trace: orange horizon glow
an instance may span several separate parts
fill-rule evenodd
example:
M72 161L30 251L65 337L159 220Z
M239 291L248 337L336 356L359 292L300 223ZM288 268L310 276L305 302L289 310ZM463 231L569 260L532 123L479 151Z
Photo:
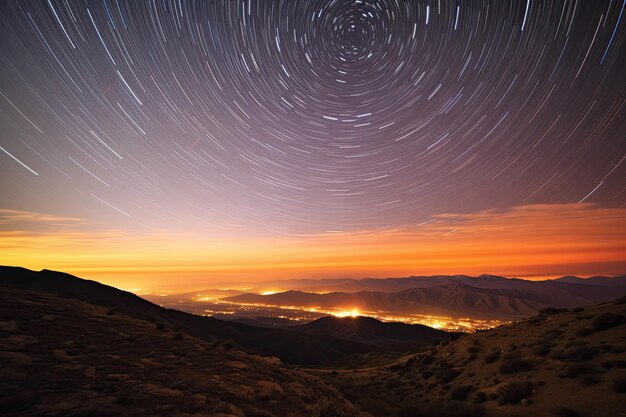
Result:
M402 228L289 236L238 237L224 236L208 238L191 232L138 232L98 228L78 219L13 210L0 210L0 263L35 269L54 269L122 288L142 291L153 289L181 291L204 288L213 283L255 283L300 278L377 278L422 275L489 274L530 279L542 279L562 276L620 275L626 271L626 208L603 208L590 204L524 205L504 211L486 211L470 214L440 214L426 224Z

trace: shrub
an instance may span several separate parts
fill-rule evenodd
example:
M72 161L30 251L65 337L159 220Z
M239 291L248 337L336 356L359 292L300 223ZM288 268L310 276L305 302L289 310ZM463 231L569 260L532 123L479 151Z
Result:
M343 410L343 406L342 402L338 399L333 397L328 397L322 399L312 406L312 417L341 417L345 415Z
M421 373L423 379L428 379L432 377L434 373L434 370L428 369L424 371L423 370L422 375Z
M605 330L616 326L622 324L625 320L624 316L620 314L610 313L605 313L598 316L592 321L592 325L595 331L600 331Z
M567 407L563 406L558 406L560 407L553 408L551 411L552 415L556 416L557 417L581 417L580 414L573 410Z
M461 372L461 370L457 368L453 368L449 369L443 369L438 372L437 371L437 376L440 383L445 384L450 382L454 380Z
M622 393L626 393L626 378L620 378L613 381L612 387L615 392Z
M484 409L482 406L472 405L468 405L458 402L452 402L441 406L440 405L427 407L423 406L412 406L402 409L398 415L400 417L406 417L408 416L415 417L484 417Z
M580 377L580 381L585 385L594 385L602 381L602 378L595 374L585 374Z
M619 368L626 368L626 360L617 359L615 360L601 362L603 363L601 364L605 369L609 369L614 367Z
M483 392L477 392L474 396L473 402L479 404L484 402L487 401L487 395Z
M566 349L555 353L553 356L554 358L562 360L566 360L576 362L583 362L592 359L597 353L597 349L593 347L583 346L580 346L569 349Z
M452 389L450 393L450 398L451 400L460 401L464 401L472 390L472 386L464 385L460 385L462 386L457 386Z
M574 334L579 337L585 337L592 333L593 333L593 329L589 328L590 327L587 327L580 329Z
M460 403L453 402L449 404L441 410L440 417L448 417L452 416L459 417L483 417L485 412L482 406L471 405L467 405Z
M539 315L543 316L547 316L559 313L566 312L567 312L567 308L561 308L561 309L553 307L547 307L540 310L538 311Z
M529 371L533 369L533 364L529 361L521 359L510 359L502 363L499 368L499 372L502 374L511 374L525 371Z
M516 382L509 384L499 401L500 405L511 404L519 404L521 400L529 397L533 392L533 384L527 380L523 382Z
M545 356L549 354L551 350L551 346L546 343L536 345L533 349L533 353L534 353L539 356Z
M488 354L487 354L484 359L485 363L492 363L496 361L500 358L500 353L498 352L492 352Z
M468 353L473 354L479 353L480 352L480 348L475 346L471 346L467 348Z
M420 358L420 363L424 365L429 365L433 363L435 359L432 355L425 355Z
M575 312L580 312L584 311L584 308L582 307L575 307L577 308L573 308L572 311Z
M575 378L581 375L594 373L595 369L591 366L587 364L581 363L574 363L576 364L571 364L567 366L561 374L559 374L560 377Z

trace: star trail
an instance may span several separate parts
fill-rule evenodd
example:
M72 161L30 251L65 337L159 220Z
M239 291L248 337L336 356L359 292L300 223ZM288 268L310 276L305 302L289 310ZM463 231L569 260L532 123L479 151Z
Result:
M500 1L294 1L249 0L231 1L142 0L138 1L9 0L1 2L0 159L0 207L8 210L51 214L117 230L186 232L200 236L219 235L292 236L408 229L441 222L447 212L465 216L490 210L505 211L519 206L590 204L595 208L623 209L626 202L626 16L626 0Z

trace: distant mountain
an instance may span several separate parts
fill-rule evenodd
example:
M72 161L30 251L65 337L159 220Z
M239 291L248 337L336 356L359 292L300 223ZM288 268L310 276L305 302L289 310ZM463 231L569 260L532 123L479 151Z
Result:
M455 283L437 286L411 288L392 293L367 291L352 293L335 292L324 294L290 291L268 295L248 294L225 298L225 300L240 303L250 303L280 306L303 306L330 309L358 309L362 311L378 311L396 313L405 313L506 320L532 316L545 307L569 308L590 305L613 300L626 294L626 285L600 285L588 284L582 285L556 281L540 281L510 280L498 277L486 276L473 279L483 287L461 283Z
M0 287L28 290L53 294L65 298L73 299L108 308L140 319L162 324L168 328L178 329L205 341L224 341L229 339L249 352L275 356L288 363L308 364L327 363L355 354L365 353L381 349L376 346L326 335L312 335L280 329L257 327L239 323L223 321L208 317L197 316L179 311L162 308L131 293L119 290L93 281L85 280L63 273L45 270L38 272L16 267L0 267Z
M374 278L352 279L348 278L338 279L297 279L282 281L270 281L258 285L250 292L260 292L264 289L271 288L282 288L286 290L293 290L318 293L341 292L352 293L365 291L382 292L396 292L413 288L423 288L453 284L464 284L478 288L493 289L523 289L530 285L541 283L558 282L603 285L625 285L626 276L614 277L593 277L589 278L565 277L554 280L535 281L484 274L476 277L460 275L415 276L395 278Z
M559 282L575 284L588 285L615 286L626 286L626 276L610 277L599 276L595 276L587 278L581 278L573 276L566 276L553 280Z

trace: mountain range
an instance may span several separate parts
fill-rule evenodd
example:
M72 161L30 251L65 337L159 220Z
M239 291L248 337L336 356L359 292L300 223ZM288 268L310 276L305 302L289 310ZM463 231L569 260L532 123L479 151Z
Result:
M589 280L572 277L565 277L555 280L531 281L484 275L476 278L464 276L445 276L398 278L376 281L371 279L358 281L359 287L372 288L384 287L386 291L329 292L319 293L293 290L266 295L250 293L224 298L225 301L237 303L260 304L278 306L296 306L315 307L327 309L356 309L367 312L407 313L416 314L503 320L514 320L531 316L546 307L569 308L591 305L612 300L626 294L626 277L594 277Z

